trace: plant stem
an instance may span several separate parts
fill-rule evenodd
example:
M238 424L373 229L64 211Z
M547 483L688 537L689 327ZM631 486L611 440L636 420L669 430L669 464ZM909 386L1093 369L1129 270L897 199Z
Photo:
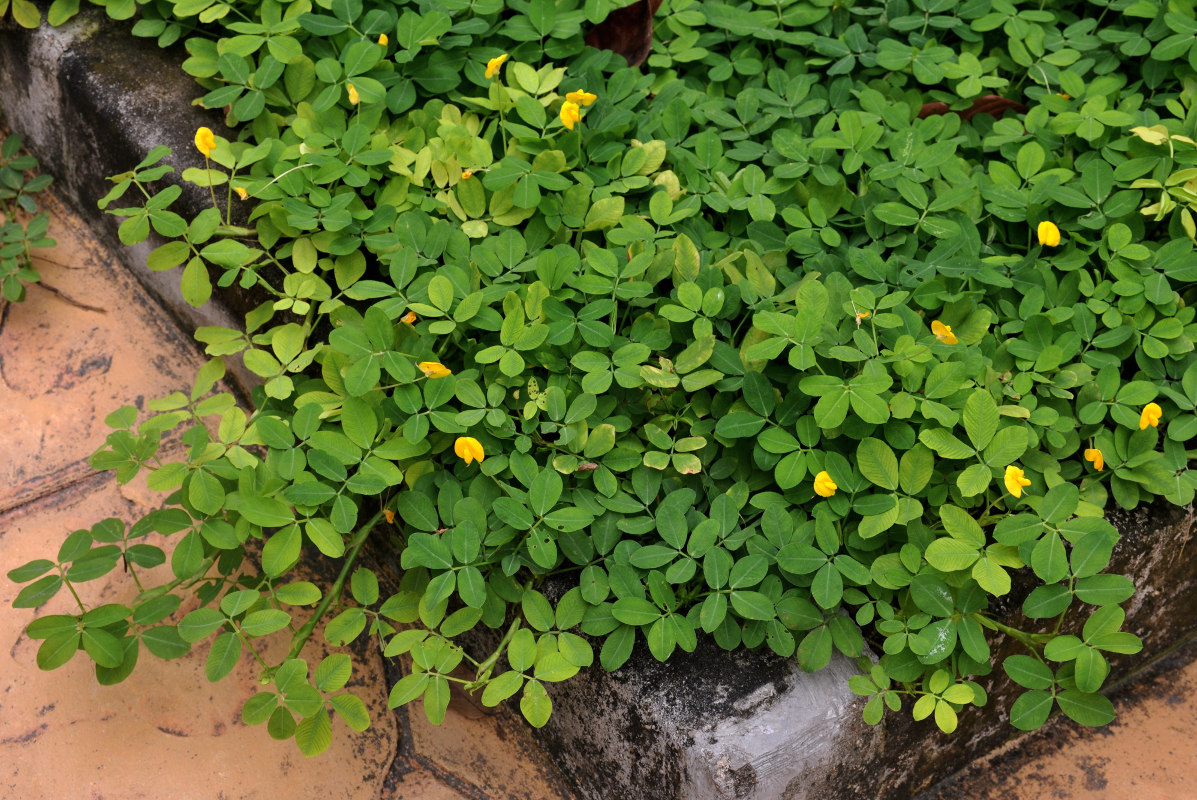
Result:
M358 531L351 543L341 570L333 585L317 607L312 616L293 638L292 647L287 657L288 660L296 658L314 631L317 625L330 606L339 599L346 580L356 560L357 556L369 533L383 516L383 511L378 511Z

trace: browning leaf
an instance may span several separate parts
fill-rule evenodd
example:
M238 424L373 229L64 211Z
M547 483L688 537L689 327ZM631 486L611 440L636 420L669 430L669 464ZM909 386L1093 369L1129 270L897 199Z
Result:
M1028 110L1026 106L1016 101L994 95L986 95L975 100L970 108L956 112L965 121L969 121L974 116L980 113L990 114L997 119L1001 118L1005 111L1013 110L1019 113L1024 113ZM932 102L923 105L918 115L920 119L930 116L948 113L951 109L945 102Z
M638 0L631 5L612 11L605 20L597 25L585 35L585 44L600 49L607 49L624 56L630 66L637 66L643 63L651 52L653 29L653 17L661 4L661 0Z

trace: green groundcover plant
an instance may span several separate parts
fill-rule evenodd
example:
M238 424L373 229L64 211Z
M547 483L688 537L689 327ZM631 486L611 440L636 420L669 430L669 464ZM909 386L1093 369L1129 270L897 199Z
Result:
M52 181L51 175L33 175L38 165L34 157L21 153L22 139L16 135L9 135L0 142L0 310L9 302L19 302L25 299L25 285L41 279L33 263L32 249L52 247L55 241L46 236L49 223L49 214L39 212L34 195L48 187Z
M1108 655L1139 652L1140 639L1121 628L1132 582L1105 571L1118 536L1103 509L1194 500L1197 384L1193 205L1197 204L1197 17L1192 0L889 2L666 0L644 66L583 46L583 32L614 10L609 0L447 0L389 3L349 0L104 0L106 11L164 46L183 40L204 107L222 110L235 139L201 129L183 179L209 190L214 206L187 220L169 209L181 188L162 184L164 147L122 176L103 201L130 245L160 234L150 269L181 269L183 297L200 306L218 285L252 288L269 298L236 329L199 330L211 357L191 390L110 415L113 432L91 463L170 494L168 506L129 526L113 519L71 534L56 555L13 570L24 608L125 565L143 588L136 601L41 617L30 625L41 668L57 668L83 649L104 684L126 678L142 650L171 659L206 641L208 678L223 678L247 650L262 663L264 688L245 704L242 716L313 755L329 745L333 712L358 731L370 723L362 700L342 691L352 671L347 654L308 664L303 649L321 619L334 645L367 636L412 667L390 694L391 707L416 700L439 723L455 681L492 706L512 697L532 725L545 725L552 708L545 686L593 665L617 670L639 642L661 660L709 635L724 648L768 648L810 670L872 650L851 682L870 724L901 707L951 733L964 707L984 704L998 634L1026 645L1001 666L1025 690L1008 711L1016 728L1035 729L1057 708L1084 725L1110 722ZM393 541L403 570L398 592L383 597L377 575L356 562L368 537ZM249 413L214 386L234 357L263 379ZM919 116L925 102L961 109L994 92L1025 104L1025 114ZM337 581L325 590L292 574L300 560L324 557L339 565ZM161 437L175 429L190 450L182 462L159 459ZM1014 591L1025 628L988 610ZM494 628L491 653L462 649L463 635ZM267 663L260 641L289 635L286 659ZM140 581L168 559L168 582ZM260 574L244 565L247 548L260 555ZM202 606L173 617L192 593ZM170 536L170 556L146 538Z

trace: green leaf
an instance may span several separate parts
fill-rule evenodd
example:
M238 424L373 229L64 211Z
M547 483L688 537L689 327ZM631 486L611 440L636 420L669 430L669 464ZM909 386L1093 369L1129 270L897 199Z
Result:
M205 672L209 682L216 682L228 675L236 665L240 658L242 645L241 641L235 633L226 631L218 636L213 642L205 666Z
M997 431L999 419L999 412L995 401L988 391L979 388L971 394L966 402L962 418L966 432L974 448L981 451L990 443Z
M975 563L979 556L977 549L966 543L950 537L938 538L928 546L925 552L925 558L933 567L944 572L951 572L969 568Z
M1051 584L1061 580L1068 575L1068 565L1067 554L1060 536L1056 531L1050 531L1047 535L1040 539L1032 551L1031 566L1037 576L1046 583Z
M488 707L492 707L512 696L522 688L525 678L519 671L509 670L494 677L488 682L481 697L482 704Z
M1073 483L1061 483L1050 489L1040 501L1036 509L1044 521L1048 523L1059 524L1075 514L1079 505L1079 488Z
M623 214L625 201L621 195L597 200L590 208L586 215L583 231L588 232L612 227L618 223Z
M68 663L80 647L82 637L79 631L71 630L48 636L39 647L36 658L39 669L50 671Z
M288 525L271 535L267 540L262 552L262 567L264 572L271 577L278 577L288 570L298 562L302 540L298 525Z
M1099 694L1086 693L1076 690L1065 690L1056 697L1062 711L1069 717L1080 724L1093 727L1104 726L1113 720L1116 715L1112 704L1109 699Z
M1038 729L1046 722L1051 712L1053 704L1053 695L1046 691L1034 690L1022 693L1012 705L1010 711L1010 721L1013 726L1021 730L1028 731Z
M773 603L763 594L753 591L736 590L731 592L730 599L732 609L743 618L757 620L772 620L776 615Z
M1035 658L1026 655L1016 654L1007 657L1003 662L1003 668L1009 677L1017 684L1029 689L1049 689L1053 682L1053 676L1051 670L1047 665Z
M898 461L891 448L882 441L870 437L861 441L857 448L857 467L864 477L876 485L889 490L897 490L899 483Z
M952 615L955 605L951 592L941 580L930 575L924 574L918 574L912 581L910 585L911 597L919 608L925 612L938 617L948 617Z
M1009 574L991 553L987 552L973 567L972 578L987 592L996 596L1006 595L1011 589L1011 580Z
M980 525L969 512L952 505L945 505L940 508L940 516L946 531L953 538L977 548L984 547L986 539L985 535Z
M618 600L613 604L612 613L615 618L626 625L641 626L650 624L663 615L661 610L647 601L639 598L626 597Z
M520 710L527 721L534 727L543 727L551 716L552 702L542 684L537 680L528 680L524 688L520 703Z
M241 503L238 509L244 517L254 524L269 528L281 528L293 522L295 518L294 513L287 504L273 497L248 496L242 498Z
M559 473L553 468L541 470L533 480L529 488L528 496L531 509L536 516L543 516L553 509L560 498L563 490L563 482Z
M311 757L321 754L331 745L332 737L330 720L326 709L322 707L314 716L306 718L300 721L295 730L294 737L298 747L305 756Z
M291 617L287 612L276 609L266 609L254 612L247 615L240 624L241 629L247 636L264 636L282 629L291 622Z
M328 697L328 702L348 727L357 732L363 732L369 728L370 724L369 712L364 702L356 695L345 693Z

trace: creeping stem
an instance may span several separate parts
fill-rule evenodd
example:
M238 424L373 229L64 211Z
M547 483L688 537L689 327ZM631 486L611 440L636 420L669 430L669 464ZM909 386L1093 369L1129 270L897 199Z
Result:
M292 646L287 660L297 658L301 650L330 606L340 598L346 580L356 560L357 555L370 532L383 516L383 512L379 510L358 531L351 543L340 572L333 585L321 601L310 619L299 630L293 638Z

